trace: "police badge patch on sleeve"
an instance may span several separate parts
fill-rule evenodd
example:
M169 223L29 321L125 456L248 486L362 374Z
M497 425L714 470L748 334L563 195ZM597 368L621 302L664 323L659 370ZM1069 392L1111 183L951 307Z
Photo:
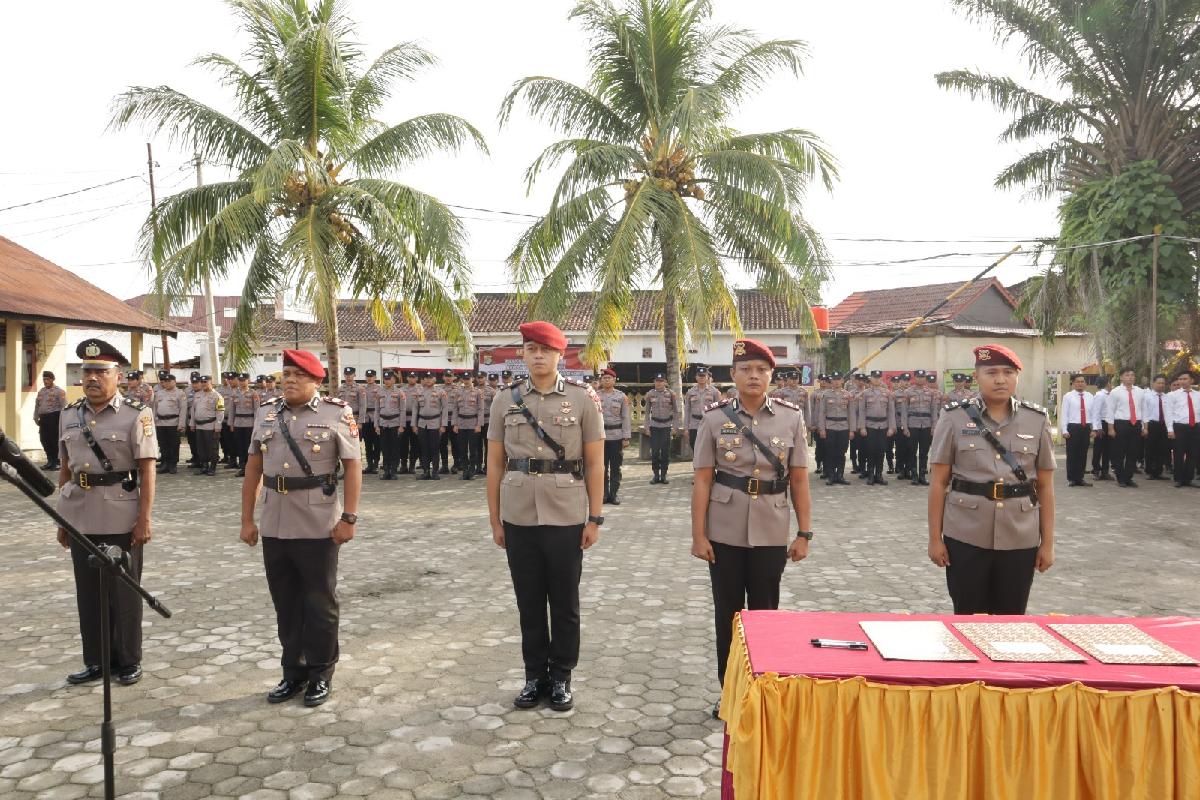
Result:
M350 434L352 438L359 438L359 430L357 421L351 409L347 406L343 412L342 421L348 425Z

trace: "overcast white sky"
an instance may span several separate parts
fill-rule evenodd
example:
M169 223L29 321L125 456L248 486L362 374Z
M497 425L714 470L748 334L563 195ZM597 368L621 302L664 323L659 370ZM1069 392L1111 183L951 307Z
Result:
M842 179L831 195L814 187L805 212L827 240L837 265L824 297L831 306L852 291L966 279L1010 245L979 240L1033 237L1056 232L1055 205L992 188L994 175L1023 151L996 141L1005 119L983 103L937 89L932 76L939 70L971 66L1024 78L1018 54L994 45L990 32L964 20L943 0L860 0L851 4L788 0L714 0L717 19L757 30L764 38L802 38L813 51L804 77L781 76L737 117L737 125L746 132L805 126L821 135L841 161ZM132 175L141 177L78 195L0 213L0 232L124 299L147 290L144 267L131 261L136 232L149 207L143 132L106 132L111 99L128 86L165 84L226 110L228 97L208 73L188 63L209 50L238 58L243 47L220 0L123 0L119 3L60 2L11 4L5 11L7 35L0 62L12 80L6 87L7 114L0 141L0 208ZM522 178L526 166L556 134L520 115L502 131L495 122L498 103L516 79L537 73L584 81L586 42L577 26L567 21L570 0L356 1L350 7L369 58L400 40L418 39L442 60L417 83L402 87L381 117L391 124L421 113L442 111L460 114L485 132L492 154L439 157L397 177L452 204L539 214L547 202L549 184L527 197ZM465 211L477 290L497 292L508 287L503 261L522 225L500 215ZM184 152L171 147L165 136L153 140L160 197L195 180ZM855 263L923 257L949 252L973 254L916 266L862 266ZM995 274L1007 284L1034 273L1027 258L1013 258ZM960 240L956 242L869 243L864 238ZM239 293L238 280L214 287L218 293ZM212 165L204 176L216 181L223 171Z

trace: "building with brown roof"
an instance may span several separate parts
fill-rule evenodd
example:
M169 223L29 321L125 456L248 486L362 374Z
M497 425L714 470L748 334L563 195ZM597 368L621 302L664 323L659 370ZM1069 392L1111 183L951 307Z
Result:
M0 421L7 436L29 449L38 447L38 433L33 421L34 400L42 385L41 374L45 369L54 372L59 386L69 383L67 364L74 356L73 348L68 352L68 329L84 328L107 332L122 332L129 337L129 350L125 351L132 363L140 363L143 333L158 333L160 325L156 320L75 275L8 239L0 236L0 350ZM69 398L78 397L80 392L68 390Z

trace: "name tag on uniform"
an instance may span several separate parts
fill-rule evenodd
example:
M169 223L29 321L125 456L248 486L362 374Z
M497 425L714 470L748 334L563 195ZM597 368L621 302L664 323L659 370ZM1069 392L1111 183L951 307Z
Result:
M1032 434L1022 434L1018 433L1016 437L1023 439L1033 439L1036 437Z
M977 429L962 429L960 432L961 435L978 436L982 433Z

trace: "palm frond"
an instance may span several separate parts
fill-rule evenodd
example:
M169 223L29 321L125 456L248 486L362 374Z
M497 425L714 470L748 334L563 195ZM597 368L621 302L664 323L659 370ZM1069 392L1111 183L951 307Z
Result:
M364 173L403 169L419 158L441 151L453 153L472 143L483 152L488 153L486 142L478 130L460 117L439 113L419 116L385 130L359 147L347 156L347 163Z
M518 81L502 102L498 119L502 127L506 124L517 101L524 101L531 115L567 135L610 142L627 141L636 134L629 124L602 100L587 90L563 80L544 76L531 76Z
M415 42L409 41L397 44L384 51L354 82L349 99L352 118L357 121L368 120L389 96L392 85L396 82L413 80L420 71L437 63L436 56Z

